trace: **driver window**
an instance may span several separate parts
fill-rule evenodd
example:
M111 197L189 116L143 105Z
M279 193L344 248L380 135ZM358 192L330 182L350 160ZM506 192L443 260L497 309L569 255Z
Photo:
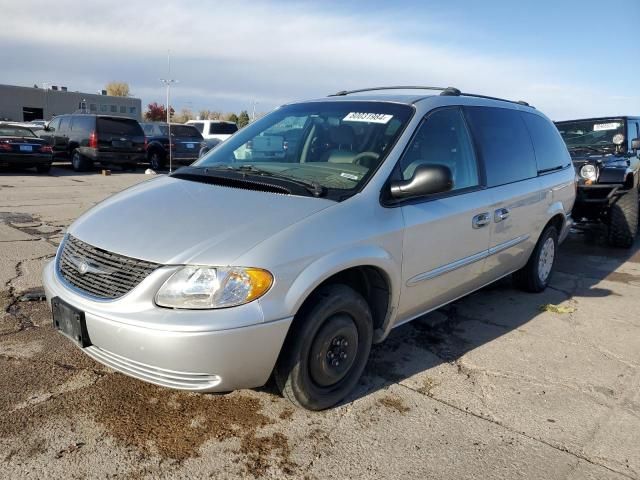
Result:
M422 123L400 161L402 179L407 180L411 178L417 166L422 165L444 165L451 170L453 178L453 191L480 185L477 164L472 143L461 112L458 108L446 108L430 114Z

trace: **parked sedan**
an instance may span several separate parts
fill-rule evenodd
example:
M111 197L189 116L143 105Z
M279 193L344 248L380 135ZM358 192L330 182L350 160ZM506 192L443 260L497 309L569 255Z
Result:
M169 162L169 148L171 148L171 157L172 161L176 166L189 165L198 159L203 142L203 138L199 131L192 126L184 125L171 125L171 142L169 139L169 126L165 123L142 123L141 125L145 133L147 145L146 154L151 168L155 170L163 170Z
M35 167L38 173L46 173L50 170L52 162L52 148L46 141L40 138L30 129L19 125L5 124L0 124L0 167L15 167L26 168Z

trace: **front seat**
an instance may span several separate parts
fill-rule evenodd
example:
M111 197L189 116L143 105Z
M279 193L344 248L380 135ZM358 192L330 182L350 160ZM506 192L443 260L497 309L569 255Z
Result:
M329 140L331 147L328 151L323 154L321 161L332 163L352 163L353 159L356 155L354 151L356 138L355 133L352 126L346 125L340 125L329 129Z

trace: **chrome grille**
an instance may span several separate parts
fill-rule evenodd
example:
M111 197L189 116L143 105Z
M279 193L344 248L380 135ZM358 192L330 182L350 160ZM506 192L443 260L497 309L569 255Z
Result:
M128 257L94 247L70 235L65 240L58 262L58 268L61 275L68 283L92 296L104 299L116 299L126 294L135 287L160 265L158 264Z

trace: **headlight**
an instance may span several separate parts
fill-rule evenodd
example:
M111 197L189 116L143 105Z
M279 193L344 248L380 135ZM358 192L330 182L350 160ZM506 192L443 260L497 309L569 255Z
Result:
M273 276L265 270L253 268L231 267L223 267L219 268L194 266L185 266L173 274L162 286L156 295L156 304L163 307L193 309L210 309L237 306L253 301L266 293L273 283Z
M580 171L580 175L583 179L595 181L597 178L597 171L595 166L591 164L585 164L581 169Z

